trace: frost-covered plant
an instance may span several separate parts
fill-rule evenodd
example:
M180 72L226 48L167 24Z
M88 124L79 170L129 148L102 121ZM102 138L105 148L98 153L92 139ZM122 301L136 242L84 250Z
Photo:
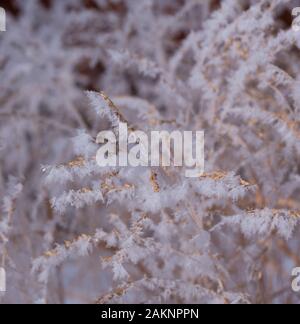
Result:
M299 201L300 78L299 52L300 34L292 30L292 8L297 7L297 1L281 0L163 0L84 0L22 1L7 1L7 32L0 35L0 65L1 69L0 104L0 136L1 140L0 191L3 198L3 211L0 215L0 250L8 276L8 290L1 301L12 303L64 303L69 302L96 303L297 303L300 296L291 291L291 269L300 265L298 253L300 208ZM96 136L102 130L111 129L114 133L120 121L145 132L153 130L205 131L205 146L206 173L195 179L186 178L182 167L100 168L96 162Z

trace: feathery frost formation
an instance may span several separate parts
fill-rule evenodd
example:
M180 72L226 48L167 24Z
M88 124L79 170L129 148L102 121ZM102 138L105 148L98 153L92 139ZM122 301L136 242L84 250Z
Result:
M300 131L300 33L293 31L291 12L298 1L278 0L163 0L79 0L29 1L11 0L7 2L7 31L0 34L0 189L2 205L0 216L0 259L7 272L9 290L1 297L1 302L18 303L223 303L228 304L251 303L298 303L300 297L290 289L292 268L300 265L299 247L300 191L299 147ZM119 122L126 122L131 128L148 132L152 130L205 131L205 174L198 178L187 179L181 167L100 168L96 162L96 135L103 130L111 130L116 133Z

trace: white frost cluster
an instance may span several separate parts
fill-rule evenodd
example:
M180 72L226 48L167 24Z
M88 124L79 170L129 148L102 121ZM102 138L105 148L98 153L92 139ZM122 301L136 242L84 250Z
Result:
M300 33L293 32L291 11L299 2L292 0L67 0L6 0L7 31L0 34L0 257L12 285L0 301L11 303L215 303L231 304L252 303L299 303L299 297L289 289L291 268L299 266L300 172L299 164L300 112ZM96 164L97 134L104 130L118 131L118 122L126 122L131 130L205 131L205 173L199 178L187 179L182 167L101 168Z

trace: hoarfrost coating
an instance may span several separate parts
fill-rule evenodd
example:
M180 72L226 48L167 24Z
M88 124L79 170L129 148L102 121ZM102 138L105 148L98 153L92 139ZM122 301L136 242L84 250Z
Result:
M6 31L0 33L0 264L6 273L6 292L0 294L1 303L144 303L217 303L226 304L273 303L298 304L300 297L297 286L298 274L291 271L300 267L299 249L300 185L299 151L300 125L300 67L299 62L300 34L297 30L299 1L287 0L163 0L72 0L32 1L8 0L1 3L6 13ZM117 136L119 123L127 123L129 133L138 130L148 135L152 130L169 132L205 131L205 172L196 178L186 178L184 167L151 166L128 168L117 166L100 167L97 163L97 135L107 129ZM177 151L171 150L171 162Z

